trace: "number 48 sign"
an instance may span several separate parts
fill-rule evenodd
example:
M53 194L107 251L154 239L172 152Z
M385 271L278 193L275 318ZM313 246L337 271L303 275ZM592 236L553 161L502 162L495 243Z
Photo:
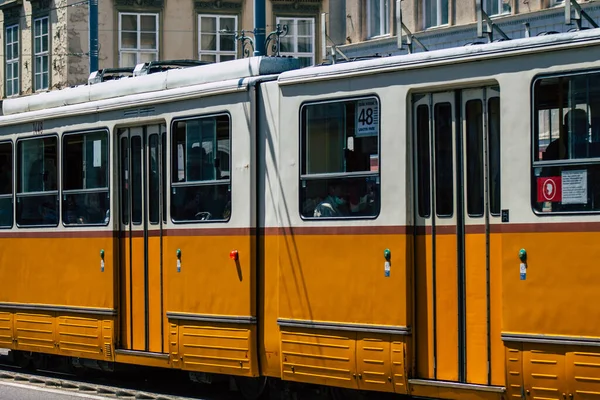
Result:
M378 134L379 126L379 116L378 103L376 99L370 99L368 100L359 101L357 106L356 121L356 137L375 136Z

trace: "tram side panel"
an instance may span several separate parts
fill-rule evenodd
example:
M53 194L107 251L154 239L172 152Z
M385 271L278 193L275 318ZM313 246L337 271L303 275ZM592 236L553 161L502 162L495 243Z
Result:
M278 240L279 267L278 294L278 320L281 348L281 373L282 379L350 388L404 393L406 389L408 336L411 275L407 267L409 254L405 225L405 140L401 130L394 130L393 126L403 126L398 98L383 78L364 78L355 80L337 80L283 87L279 113L287 117L280 122L278 179L282 188L278 202L281 231Z
M188 105L185 112L173 110L173 120L171 124L170 154L172 171L170 205L171 221L167 231L163 261L166 283L165 311L169 321L170 355L174 366L187 370L249 376L257 376L255 269L255 237L253 231L255 204L251 199L254 194L255 179L253 171L255 141L251 134L251 109L248 98L248 91L199 99L192 110ZM203 130L216 130L217 141L211 145L219 148L221 162L220 171L222 175L206 186L199 182L207 177L184 177L185 171L179 171L177 160L182 147L188 148L188 159L196 147L203 149L206 145L195 146L185 134L199 124ZM194 184L199 189L187 196L177 198L173 193L189 190ZM193 208L192 217L181 214ZM221 201L223 196L230 197L230 201ZM174 139L178 130L183 134ZM179 201L188 200L187 205ZM209 203L216 207L209 208Z
M66 181L63 177L67 172L65 157L69 155L72 168L76 171L82 156L82 147L75 146L67 153L61 145L66 136L59 137L64 125L75 125L81 120L43 120L43 125L34 123L38 128L35 137L31 125L4 127L4 131L16 133L1 142L3 157L13 154L16 199L14 210L4 209L10 220L3 219L3 225L12 227L1 232L0 249L0 276L3 286L0 296L0 309L3 315L3 345L13 349L88 358L112 360L116 310L115 301L115 275L116 253L115 240L111 226L105 224L105 215L98 216L98 224L92 225L86 220L76 225L71 224L66 208L60 213L58 194ZM102 134L102 146L98 150L97 162L102 164L108 175L109 145L108 134ZM73 134L71 142L79 142L82 136ZM82 182L70 180L75 186ZM78 192L74 197L86 195Z

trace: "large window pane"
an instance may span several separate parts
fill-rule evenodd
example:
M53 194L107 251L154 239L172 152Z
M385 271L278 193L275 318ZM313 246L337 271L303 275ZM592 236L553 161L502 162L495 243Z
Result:
M64 225L77 224L107 224L109 219L109 200L108 179L109 175L108 142L108 133L103 131L80 134L68 134L63 137L63 176L62 180L63 196L63 221Z
M22 140L17 143L17 168L18 174L17 185L17 223L22 226L51 225L57 225L58 219L57 162L57 137L52 137Z
M534 164L532 184L532 201L535 210L539 212L587 212L600 210L600 117L600 73L588 73L538 79L534 85Z
M418 210L421 217L430 217L430 145L429 112L429 107L425 105L417 106L416 125L417 130L416 134L418 179Z
M489 189L490 213L493 215L500 215L500 189L501 185L500 180L500 120L500 97L493 97L488 100L488 136L489 180Z
M13 190L13 163L12 142L2 142L0 145L0 228L7 228L12 226L13 216L13 200L12 196Z
M303 218L328 218L373 217L379 214L379 104L376 98L307 105L302 110L301 154L302 158L301 176L300 211Z
M470 100L465 104L466 114L466 175L467 197L467 211L469 216L474 217L478 217L483 216L484 210L484 195L483 150L484 146L483 123L483 108L481 100Z
M453 213L453 181L454 177L453 170L453 150L452 107L450 103L439 103L434 106L434 115L435 121L434 126L435 148L435 174L436 214L441 217L450 217Z
M228 220L231 212L231 180L230 175L231 167L230 163L231 145L231 123L228 115L221 115L211 117L199 118L176 121L173 125L172 148L171 152L172 167L171 215L174 222L190 222L224 220Z

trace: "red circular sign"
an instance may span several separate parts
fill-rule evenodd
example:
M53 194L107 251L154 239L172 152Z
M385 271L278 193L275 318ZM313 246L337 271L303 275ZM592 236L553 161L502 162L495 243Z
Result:
M556 183L554 180L550 179L546 179L543 183L542 192L544 197L547 201L551 201L555 198L557 194L557 190Z

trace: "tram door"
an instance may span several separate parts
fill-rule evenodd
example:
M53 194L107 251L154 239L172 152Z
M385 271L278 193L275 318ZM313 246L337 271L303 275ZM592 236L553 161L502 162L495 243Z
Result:
M417 374L422 378L477 384L492 384L491 365L492 342L491 300L493 235L490 228L499 220L499 92L495 87L419 95L413 97L415 181L415 251Z
M165 129L165 125L149 125L145 126L120 129L118 137L120 162L120 261L121 349L158 353L164 353L163 280L162 268L163 230L165 211L164 203Z

